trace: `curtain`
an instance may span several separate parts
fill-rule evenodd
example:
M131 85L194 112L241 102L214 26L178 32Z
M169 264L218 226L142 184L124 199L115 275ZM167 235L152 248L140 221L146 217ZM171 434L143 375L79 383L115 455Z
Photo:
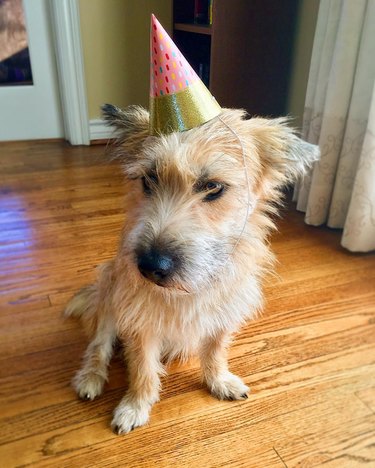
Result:
M302 136L308 142L319 145L321 152L321 158L303 180L296 185L294 197L297 202L297 209L305 212L305 223L313 225L327 224L331 228L343 228L341 243L347 249L357 252L364 252L375 249L375 49L375 0L321 0L315 36L306 98Z

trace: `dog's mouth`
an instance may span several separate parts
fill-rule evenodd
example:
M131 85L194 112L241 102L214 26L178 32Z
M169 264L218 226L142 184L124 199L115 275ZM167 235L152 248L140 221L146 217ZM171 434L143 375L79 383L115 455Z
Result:
M183 294L191 294L192 292L185 285L169 280L168 281L158 280L151 279L145 275L141 271L140 273L141 277L148 286L154 286L157 291L163 292Z

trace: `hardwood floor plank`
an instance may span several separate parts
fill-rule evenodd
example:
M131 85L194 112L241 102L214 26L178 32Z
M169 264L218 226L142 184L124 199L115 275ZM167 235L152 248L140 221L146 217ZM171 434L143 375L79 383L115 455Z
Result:
M279 442L276 446L278 452L288 467L299 466L303 467L322 466L338 466L338 462L343 466L358 466L355 462L371 466L375 459L374 447L375 443L375 416L359 417L360 410L355 405L355 398L350 396L334 411L328 410L329 414L320 414L320 431L311 432L303 433L307 421L303 421L303 427L296 426L296 431L303 434L302 438L295 441L293 436L288 438L285 443ZM351 417L349 426L346 418L348 409L352 404L351 414L356 412L356 417ZM342 411L345 404L346 410ZM331 422L334 417L335 423Z
M356 392L356 396L372 410L375 415L375 386L372 387L368 388L367 388L360 391Z

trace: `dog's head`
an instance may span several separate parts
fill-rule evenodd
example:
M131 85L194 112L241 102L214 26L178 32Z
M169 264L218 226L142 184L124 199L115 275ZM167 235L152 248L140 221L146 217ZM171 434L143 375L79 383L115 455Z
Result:
M119 138L113 151L121 158L126 176L132 182L129 189L133 195L128 211L127 250L139 277L144 276L149 284L161 286L171 292L179 290L194 292L206 287L220 275L231 274L234 262L252 262L252 258L244 258L245 252L251 252L250 246L261 249L270 224L267 214L280 198L280 189L301 174L319 155L317 148L300 140L287 125L285 119L270 120L258 118L246 119L244 111L225 109L220 116L200 127L184 132L157 137L149 136L149 113L139 106L131 106L123 110L107 104L103 108L104 118L119 130ZM223 266L228 266L223 274Z

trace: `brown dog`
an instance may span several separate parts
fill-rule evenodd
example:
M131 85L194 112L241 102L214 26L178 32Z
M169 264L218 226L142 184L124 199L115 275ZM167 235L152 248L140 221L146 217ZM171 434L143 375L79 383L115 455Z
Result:
M273 258L266 238L274 226L270 216L275 213L281 197L280 189L301 174L320 155L317 148L300 140L282 119L271 120L255 118L246 121L244 111L224 109L221 115L202 126L185 132L156 137L148 136L149 113L141 107L131 106L124 110L106 104L103 110L106 119L122 133L114 151L122 158L126 177L126 220L116 258L102 265L97 281L79 292L67 306L66 315L80 317L91 338L86 352L83 366L74 379L74 385L80 398L93 399L102 393L116 336L122 342L129 375L129 388L114 412L112 427L117 433L126 433L148 421L151 407L159 398L160 375L164 372L163 361L177 357L184 358L196 352L200 356L203 378L211 393L218 398L234 400L247 398L248 387L228 370L226 351L231 336L247 320L252 318L262 307L262 278L272 268Z

